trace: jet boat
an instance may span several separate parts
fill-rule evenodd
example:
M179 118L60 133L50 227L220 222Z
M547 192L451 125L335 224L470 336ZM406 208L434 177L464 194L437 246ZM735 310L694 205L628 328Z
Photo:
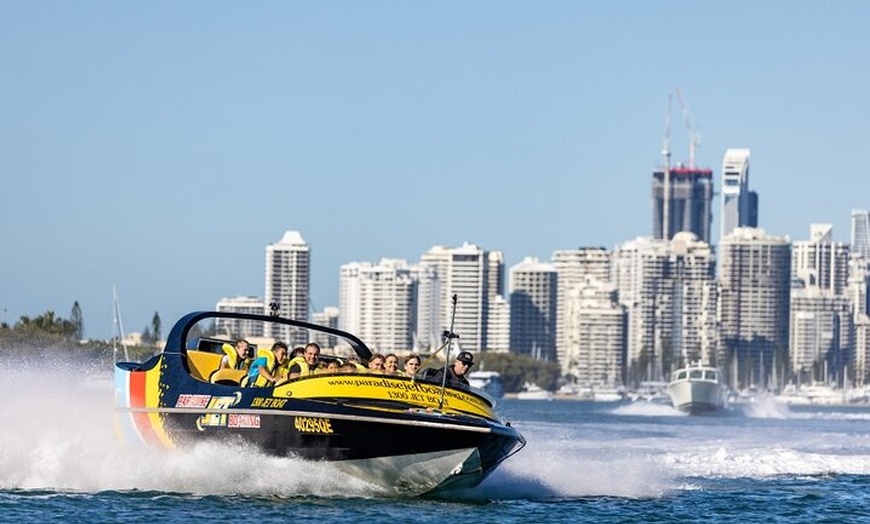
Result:
M431 382L418 377L371 374L361 369L351 372L315 373L272 387L249 387L241 380L242 372L228 378L225 372L217 373L223 353L219 342L195 335L220 318L244 327L260 323L284 329L300 329L337 338L363 362L371 356L371 351L357 336L332 328L280 317L231 312L203 311L188 313L173 326L162 352L141 363L119 362L114 366L115 408L121 438L160 447L182 449L199 441L246 442L269 454L332 462L341 470L399 495L427 495L472 487L480 483L502 463L525 445L524 436L495 413L495 400L484 392L461 384ZM268 327L258 333L276 333Z

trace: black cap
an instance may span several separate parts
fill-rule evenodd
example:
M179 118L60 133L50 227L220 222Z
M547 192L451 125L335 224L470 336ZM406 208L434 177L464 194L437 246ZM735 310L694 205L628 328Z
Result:
M470 352L466 351L462 351L457 355L456 359L463 363L467 364L471 367L474 363L473 360L473 356Z

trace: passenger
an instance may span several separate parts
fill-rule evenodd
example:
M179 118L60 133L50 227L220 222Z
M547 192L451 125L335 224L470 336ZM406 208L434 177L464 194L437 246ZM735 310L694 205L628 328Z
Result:
M385 357L380 354L373 354L368 363L368 368L369 372L379 374L383 374L384 370L384 363Z
M239 339L234 342L232 346L228 344L223 344L222 348L225 354L221 359L218 369L231 369L238 370L247 369L248 361L248 354L250 346L247 340L243 339Z
M418 370L421 364L421 358L415 354L411 354L404 358L404 374L409 377L414 377Z
M351 356L346 359L344 366L342 366L343 371L350 372L367 372L368 370L361 362L358 356ZM345 369L349 366L351 366L351 369Z
M258 357L252 362L248 376L248 385L255 387L265 387L276 386L286 382L286 378L279 375L278 370L281 364L286 360L288 351L287 345L282 342L275 342L270 350L262 350L258 353Z
M288 380L292 380L300 377L312 374L317 368L318 363L321 350L317 343L311 342L304 347L304 351L302 357L295 358L290 364L288 370Z
M466 375L474 364L472 354L467 351L462 351L457 356L452 366L447 368L447 383L469 385ZM427 373L427 378L436 382L442 381L444 376L444 367Z
M384 373L388 375L396 375L400 374L398 369L399 359L395 354L391 353L385 356L384 361Z
M285 377L289 376L289 367L293 364L299 361L297 358L301 360L304 353L304 346L296 346L290 353L285 361L279 368L278 372L280 376Z
M332 359L326 362L325 366L318 369L318 372L325 373L333 374L339 372L339 370L343 364L340 359Z
M351 362L346 362L337 370L341 373L354 373L359 372L359 368L355 364Z

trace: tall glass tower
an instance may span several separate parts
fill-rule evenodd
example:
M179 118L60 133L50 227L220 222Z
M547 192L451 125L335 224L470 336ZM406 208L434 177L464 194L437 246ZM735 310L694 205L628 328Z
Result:
M722 205L720 218L721 222L720 243L737 227L757 227L757 198L750 194L749 187L749 173L750 149L727 149L723 161L721 199Z
M852 252L863 255L865 261L870 261L870 213L866 210L852 210L851 241Z

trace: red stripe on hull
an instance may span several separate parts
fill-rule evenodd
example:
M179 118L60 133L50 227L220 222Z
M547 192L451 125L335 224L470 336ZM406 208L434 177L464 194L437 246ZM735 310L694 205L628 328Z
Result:
M147 373L134 371L130 373L130 407L134 409L146 407L145 399L146 395ZM155 432L149 414L144 412L133 411L132 416L138 432L145 442L150 445L156 445L158 446L162 444Z

